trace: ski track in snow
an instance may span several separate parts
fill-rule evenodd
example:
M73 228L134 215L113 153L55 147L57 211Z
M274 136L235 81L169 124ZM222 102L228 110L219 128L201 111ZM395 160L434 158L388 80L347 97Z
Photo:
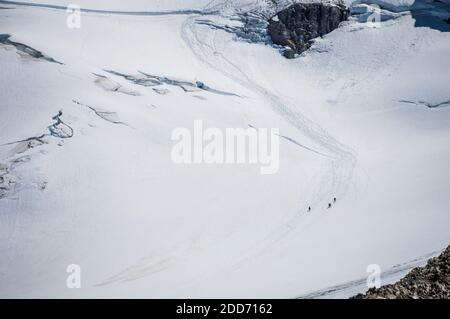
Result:
M198 17L194 15L187 18L184 23L181 32L181 37L197 58L207 66L215 70L261 97L269 103L275 113L281 115L283 119L294 127L302 134L318 145L323 151L317 151L301 144L295 143L303 148L320 156L330 157L330 162L325 174L318 183L322 186L318 189L327 188L327 180L332 180L331 187L325 192L308 201L314 207L323 205L334 196L344 197L350 185L357 157L354 151L334 138L324 129L290 106L282 102L282 98L276 95L266 88L252 81L249 76L217 49L216 43L205 43L201 38L196 21ZM298 232L307 228L317 221L308 219L302 226L298 224L301 216L297 215L286 223L277 227L256 245L249 248L241 259L223 267L223 269L215 272L215 276L222 271L232 271L237 269L246 262L263 254L274 245L285 238L294 231ZM226 7L228 1L224 1L221 6ZM282 137L292 143L292 138ZM320 214L317 218L323 218L325 214ZM209 32L217 32L210 28ZM206 281L208 275L203 277ZM221 63L216 62L222 62L223 67L220 67ZM218 56L220 61L215 60Z
M353 151L348 147L336 140L331 136L322 128L308 119L297 110L295 111L289 106L283 103L281 98L272 93L267 89L255 83L237 66L217 51L213 46L201 41L197 33L195 20L196 16L187 18L184 24L182 32L183 39L200 61L260 96L269 102L275 112L280 115L290 124L325 150L325 152L321 152L320 155L325 155L336 159L332 162L346 163L350 163L350 168L345 169L339 174L346 177L340 178L339 183L335 177L333 180L338 185L328 193L332 194L337 194L344 195L347 187L342 187L350 181L353 169L356 163L356 157ZM219 67L212 60L218 55L226 66L237 71L238 75L234 74ZM205 52L210 52L210 54L205 54ZM347 165L338 165L342 167ZM313 204L320 202L316 201ZM310 151L317 152L310 149Z

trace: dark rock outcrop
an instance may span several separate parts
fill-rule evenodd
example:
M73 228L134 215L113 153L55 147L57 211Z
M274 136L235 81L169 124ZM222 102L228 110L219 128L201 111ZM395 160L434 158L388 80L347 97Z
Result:
M297 3L281 11L269 21L268 32L274 44L279 45L290 48L284 52L284 56L291 58L295 56L295 52L299 54L309 49L314 38L321 37L337 28L341 22L347 20L348 16L348 10L342 2L330 3L312 2L314 3Z
M440 256L430 259L425 267L420 267L414 269L402 279L398 282L394 284L384 286L378 289L372 288L365 294L359 294L351 299L450 299L450 245Z

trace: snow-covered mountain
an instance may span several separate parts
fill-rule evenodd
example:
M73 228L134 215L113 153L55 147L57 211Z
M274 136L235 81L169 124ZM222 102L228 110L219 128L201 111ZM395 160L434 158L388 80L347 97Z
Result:
M82 11L79 21L61 0L0 1L0 298L57 297L61 298L136 297L160 298L177 297L254 297L293 298L327 291L327 287L343 286L340 297L364 291L367 265L378 264L386 275L385 281L408 269L450 243L450 177L450 25L444 21L450 17L448 2L394 0L346 2L353 14L341 27L315 41L310 50L291 60L285 59L277 48L261 41L254 43L235 34L242 29L245 13L265 20L292 2L225 0L76 0ZM175 164L171 158L174 142L171 135L178 128L192 129L200 119L207 128L279 128L279 169L276 174L262 175L258 165ZM75 264L81 268L81 289L67 288L68 266ZM366 21L375 12L380 12L380 22ZM381 9L366 4L381 4Z

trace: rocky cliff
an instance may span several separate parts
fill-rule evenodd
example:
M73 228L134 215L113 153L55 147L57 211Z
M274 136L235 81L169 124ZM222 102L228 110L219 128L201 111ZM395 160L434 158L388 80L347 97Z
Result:
M310 48L313 39L324 35L332 31L338 27L341 22L347 20L348 16L348 10L341 1L331 3L314 2L310 3L297 3L279 12L269 21L268 32L274 44L284 46L290 48L283 52L287 58L293 58L296 53L301 53Z
M411 272L398 282L394 284L384 286L378 289L372 288L365 294L359 294L351 299L440 299L446 299L450 298L450 245L440 256L430 259L425 267L415 268Z

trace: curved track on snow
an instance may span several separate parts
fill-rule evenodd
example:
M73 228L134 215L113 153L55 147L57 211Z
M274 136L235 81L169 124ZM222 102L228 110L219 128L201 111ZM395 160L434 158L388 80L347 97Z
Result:
M340 142L332 136L323 128L309 119L297 109L283 102L283 98L275 94L269 89L255 82L236 65L222 53L217 50L217 46L213 43L207 43L201 39L198 33L198 26L195 22L196 16L189 16L184 23L181 34L185 42L200 61L251 91L260 96L270 104L274 112L279 115L288 123L294 127L304 136L308 138L321 149L319 152L312 147L303 147L311 149L310 151L329 159L331 176L326 177L332 181L332 187L327 191L328 195L332 194L336 194L342 197L347 192L353 173L356 162L356 154L351 148ZM317 198L310 203L315 204L320 203L323 198ZM209 32L221 32L216 30L212 30Z
M351 148L337 140L322 127L311 120L295 107L283 102L283 98L274 93L271 89L257 83L237 65L222 52L218 48L217 37L211 35L212 41L207 41L201 35L200 28L207 29L194 21L200 16L191 15L185 21L182 27L181 36L187 45L199 61L259 96L269 104L274 112L281 117L301 134L315 144L315 147L301 147L327 160L328 164L317 181L320 192L308 199L308 203L316 207L324 206L332 196L344 197L350 187L357 159L356 153ZM231 271L238 268L247 261L257 257L294 231L298 232L308 228L320 218L325 215L317 214L315 218L302 220L301 215L297 215L286 223L275 227L269 234L258 243L256 247L252 247L237 261L216 272ZM228 8L229 1L225 0L215 5L213 9ZM209 28L209 32L221 32ZM320 147L320 151L314 149Z

